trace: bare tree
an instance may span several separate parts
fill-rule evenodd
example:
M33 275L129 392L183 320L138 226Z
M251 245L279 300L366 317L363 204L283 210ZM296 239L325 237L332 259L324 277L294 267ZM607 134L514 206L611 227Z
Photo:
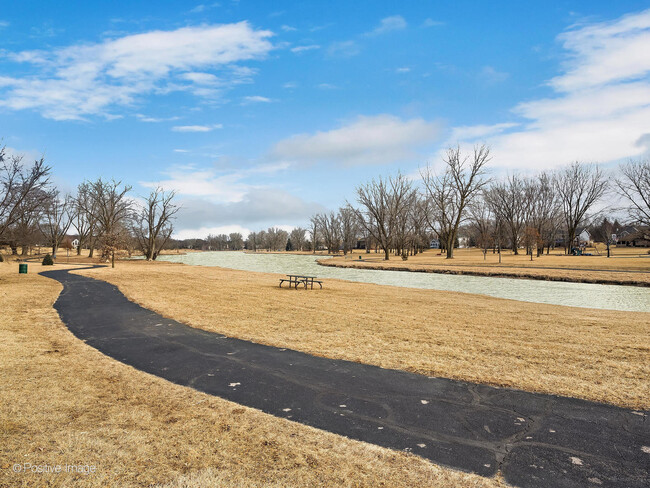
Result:
M165 192L162 188L158 187L149 194L135 219L133 230L138 246L145 257L146 261L155 260L173 233L173 219L180 208L172 202L175 195L175 191Z
M52 258L56 260L58 248L66 235L72 223L72 215L73 199L68 195L61 199L58 191L53 191L48 202L45 207L42 218L42 221L38 224L41 231L52 248Z
M101 237L102 245L102 259L110 259L113 268L115 263L115 253L120 245L124 245L127 237L126 222L131 216L132 210L132 202L127 198L127 194L131 190L131 186L125 185L120 189L121 181L105 181L100 178L96 181L88 183L89 198L83 211L91 213L97 223L98 233Z
M643 225L650 226L650 158L643 161L630 161L626 164L620 166L620 177L615 180L618 192L627 200L629 206L628 211L631 219Z
M300 227L296 227L291 231L290 235L290 239L295 250L303 251L305 246L306 240L305 236L306 234L306 230Z
M315 217L318 227L320 230L320 234L329 253L338 253L341 243L341 223L339 215L332 212L328 214L317 214Z
M490 159L490 151L488 145L475 146L472 154L463 155L459 146L449 148L443 160L446 165L445 172L437 177L430 166L421 172L426 196L429 200L433 214L429 220L441 239L445 241L446 255L447 260L453 258L453 251L459 227L466 217L466 208L487 184L488 180L484 178L485 166Z
M412 182L400 173L395 177L390 177L386 180L381 177L357 188L357 199L362 208L355 210L364 229L379 245L384 252L385 260L390 260L390 252L399 215L403 215L406 211L407 205L414 191Z
M340 223L341 243L344 255L353 250L356 244L359 232L357 215L354 210L349 205L339 208L338 219Z
M31 167L25 167L22 163L23 156L7 156L4 146L0 151L0 239L5 239L7 230L21 218L21 212L34 210L34 205L41 205L45 201L39 198L47 190L51 168L46 165L43 158L34 162Z
M516 256L518 253L519 242L523 232L526 222L528 199L528 194L526 190L527 185L524 179L515 174L510 176L504 181L493 184L485 194L485 198L489 205L494 215L507 227L510 239L511 247Z
M229 249L232 250L240 250L244 248L244 242L243 237L241 233L233 232L235 233L230 233L228 237L229 239Z
M97 224L94 212L85 209L92 209L93 203L91 198L89 184L85 182L78 186L77 193L73 203L73 220L72 224L75 228L78 236L79 245L77 247L77 255L80 255L84 244L89 248L89 257L93 257L95 235Z
M611 257L611 245L616 243L616 233L619 226L617 222L612 222L604 216L601 221L591 227L589 231L595 242L601 242L606 245L607 257Z
M586 220L588 212L592 207L604 194L608 187L608 183L601 170L597 165L575 162L566 168L556 173L555 183L560 201L567 237L565 252L569 252L575 240L577 228Z
M554 244L555 237L561 219L559 218L560 208L552 176L548 172L543 172L538 175L536 180L528 185L529 198L528 225L536 229L538 237L537 242L537 254L538 258L543 252L545 244L550 250L550 246Z
M311 242L311 248L314 255L318 249L320 236L319 234L318 219L314 215L310 220L310 226L309 230Z
M270 227L266 232L267 247L269 251L285 251L288 238L288 232L276 227Z
M470 220L470 226L475 235L476 245L482 249L484 257L486 261L487 250L494 241L493 228L494 228L491 209L485 200L481 199L477 199L469 208Z

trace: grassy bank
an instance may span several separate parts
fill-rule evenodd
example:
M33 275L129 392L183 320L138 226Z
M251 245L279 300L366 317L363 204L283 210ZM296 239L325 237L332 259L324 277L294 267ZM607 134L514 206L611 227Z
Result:
M328 280L323 290L278 289L278 275L173 264L172 263L122 263L115 269L86 270L81 273L114 283L130 298L164 315L196 327L262 343L299 350L326 357L339 358L424 374L575 397L633 408L650 408L650 313L617 312L527 303L459 293L401 288Z
M58 283L35 274L42 267L30 264L30 274L18 276L16 264L0 263L0 302L4 311L0 316L0 387L2 407L0 411L0 486L149 486L161 484L171 487L215 486L230 487L266 486L271 487L332 486L430 486L491 487L504 486L499 482L436 466L417 457L350 440L272 416L162 380L110 359L77 339L64 327L52 306L62 288ZM15 463L38 465L74 464L95 465L95 474L29 474L12 472ZM120 265L112 276L130 275L144 266L124 266ZM170 270L182 267L160 266Z
M590 250L594 255L590 256L569 256L556 252L531 260L526 254L514 255L511 250L502 251L502 262L498 263L498 254L494 254L490 251L484 256L480 249L455 249L453 259L449 260L438 250L428 250L415 256L411 256L405 261L398 256L392 256L388 262L383 259L383 254L359 252L359 251L330 260L324 260L320 263L327 266L387 270L463 274L561 281L642 286L650 286L650 256L645 248L616 248L612 250L613 257L607 258L601 249L599 256L594 248Z

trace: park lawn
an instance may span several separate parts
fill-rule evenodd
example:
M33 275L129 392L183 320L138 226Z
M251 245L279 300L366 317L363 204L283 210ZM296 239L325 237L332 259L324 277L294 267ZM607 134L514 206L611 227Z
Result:
M323 290L278 288L278 275L167 263L120 262L115 269L104 268L77 272L115 284L131 299L163 315L195 327L274 346L294 349L325 357L338 358L423 374L574 397L632 408L650 409L650 313L608 311L529 303L461 293L392 287L326 279Z
M647 248L612 248L612 257L607 258L605 250L599 245L600 255L584 256L568 256L557 250L539 257L534 257L532 262L522 249L517 256L510 250L502 250L502 262L498 263L498 255L489 250L485 257L480 249L454 249L454 259L447 260L440 250L427 250L423 253L411 256L405 261L398 256L391 256L390 261L384 261L382 253L359 251L331 260L323 260L324 264L332 266L376 269L445 272L492 276L501 276L598 283L650 285L650 255ZM596 255L596 250L592 248L588 251Z
M46 486L59 487L150 486L161 483L168 487L219 486L223 487L264 486L272 487L333 486L424 486L491 487L504 486L501 482L440 467L415 456L369 445L268 415L167 381L139 371L103 355L73 336L62 323L52 306L61 290L60 283L35 274L43 268L31 263L29 275L19 275L17 263L0 263L0 446L0 486ZM80 464L97 466L92 475L12 473L15 463L37 465ZM112 276L134 272L143 267L120 264ZM170 271L181 267L164 266Z

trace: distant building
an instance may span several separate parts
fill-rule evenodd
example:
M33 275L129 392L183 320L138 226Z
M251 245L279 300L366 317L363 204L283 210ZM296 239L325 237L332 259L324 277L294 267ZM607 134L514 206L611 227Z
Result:
M617 233L617 246L640 247L650 247L650 227L644 226L626 226Z
M78 239L76 238L71 241L71 245L74 250L78 249L80 243Z
M440 243L439 239L432 239L430 242L429 247L432 249L440 249Z

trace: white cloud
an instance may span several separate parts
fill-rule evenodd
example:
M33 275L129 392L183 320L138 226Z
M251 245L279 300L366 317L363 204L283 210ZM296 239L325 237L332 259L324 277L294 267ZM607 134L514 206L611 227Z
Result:
M269 98L262 96L254 95L256 96L247 96L243 97L243 104L260 103L269 103L273 101Z
M334 42L328 47L327 54L332 57L344 57L342 58L352 57L358 55L361 51L360 46L354 41L351 40L347 41Z
M157 123L161 122L178 120L180 117L176 116L165 118L160 118L152 117L141 114L135 114L136 118L143 122L152 123Z
M570 54L565 73L552 79L550 85L558 91L569 92L602 85L618 81L627 81L645 78L650 70L650 9L639 13L627 15L614 21L595 24L567 31L558 37L564 47Z
M506 80L509 76L509 74L505 72L501 72L497 70L491 66L484 66L479 73L479 77L484 81L489 84L493 84L500 83Z
M9 22L5 21L0 21L0 29L8 27L10 24Z
M307 51L320 49L321 47L320 45L316 45L312 44L312 45L297 46L293 48L291 48L291 51L295 53L299 53Z
M293 89L298 87L298 83L294 82L287 82L283 84L282 87L286 89Z
M198 125L176 126L172 127L171 131L180 132L209 132L215 129L220 129L224 126L221 124L215 124L210 126L202 125Z
M282 25L281 28L283 31L288 32L297 31L297 28L287 25Z
M436 21L430 18L426 18L422 24L422 27L426 28L440 26L444 25L445 23L441 21Z
M353 122L333 130L308 134L298 134L277 143L272 150L272 156L278 159L302 163L331 162L346 165L385 163L402 161L416 156L415 148L428 145L435 141L440 133L440 127L438 123L426 121L422 119L413 119L404 121L397 117L385 114L374 116L360 116Z
M395 70L397 74L398 73L407 73L411 71L411 68L407 67L400 67Z
M398 15L386 17L380 21L380 25L367 34L371 36L384 34L392 31L405 29L407 27L407 23L403 16Z
M239 202L252 187L241 182L242 176L236 173L224 175L220 175L213 169L192 169L185 167L179 167L163 173L169 178L156 182L139 182L143 187L153 188L160 186L168 190L175 190L179 195L199 197L206 197L215 202Z
M171 31L155 31L121 37L94 44L80 44L48 51L27 51L8 54L12 61L33 65L33 72L23 77L4 77L0 85L0 105L16 110L31 109L40 111L43 116L57 120L80 119L88 115L106 115L113 106L129 106L140 96L153 93L164 93L174 90L196 90L196 83L203 84L208 80L216 81L204 71L220 69L226 86L246 80L254 71L235 63L263 57L274 47L268 40L272 33L264 30L255 30L246 22L232 24L186 27ZM214 92L207 93L204 89L204 95L213 96Z
M189 72L187 73L183 73L180 77L183 79L191 81L199 85L211 85L209 86L220 84L219 78L213 74L209 73L197 72Z
M174 233L173 238L181 240L199 238L205 238L209 235L221 235L223 234L228 235L232 233L240 233L244 239L251 233L251 229L235 224L234 225L216 226L212 226L208 227L206 226L194 229L188 228L189 229L184 229Z
M521 103L512 109L513 114L523 119L520 123L508 122L487 126L461 127L454 130L454 136L469 143L484 140L491 144L493 151L492 165L507 168L550 168L564 165L574 160L612 162L642 155L650 151L650 48L650 10L625 16L613 21L576 26L560 35L558 39L569 54L568 60L562 65L562 72L550 80L549 85L555 90L555 96Z
M327 83L321 83L316 86L316 87L323 90L334 90L339 88L339 87L333 84Z
M191 151L184 149L174 149L173 151L177 153L188 153Z

